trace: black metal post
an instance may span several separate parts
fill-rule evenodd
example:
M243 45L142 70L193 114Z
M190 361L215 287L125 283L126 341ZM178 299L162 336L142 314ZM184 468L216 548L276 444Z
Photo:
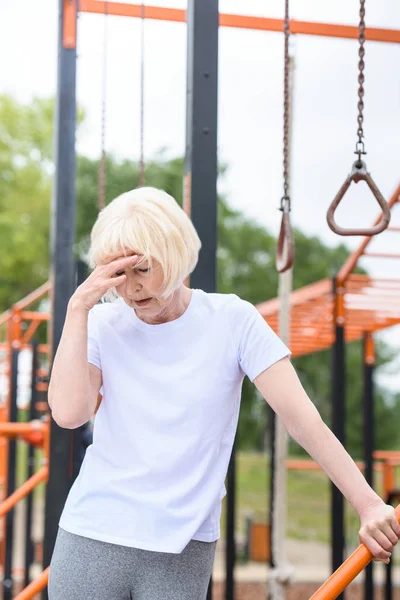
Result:
M368 483L373 487L373 463L374 441L374 428L373 375L375 358L373 337L371 333L366 333L364 337L364 378L363 409L364 431L363 437L364 445L364 462L365 468L364 475ZM373 561L367 567L365 573L365 577L364 596L365 600L372 600L374 596L373 573Z
M217 285L216 255L217 251L217 123L218 101L218 40L219 18L218 0L188 0L187 7L187 85L186 120L185 181L184 206L186 211L190 216L202 242L202 247L197 265L190 279L191 287L203 289L208 292L215 292ZM212 577L208 589L207 600L212 600Z
M73 255L73 248L75 228L75 162L76 94L76 47L64 47L63 39L64 25L64 10L76 10L76 3L65 0L59 0L58 51L58 79L55 126L55 176L52 209L51 234L51 277L53 282L52 307L52 356L54 357L61 335L69 299L74 292L75 270ZM58 522L72 482L70 463L71 435L70 431L60 428L53 420L51 424L50 471L46 494L45 532L44 545L44 567L50 564L58 529ZM46 600L48 596L46 590L43 595ZM76 23L76 11L73 17ZM75 45L70 42L69 46Z
M5 557L3 584L3 600L11 600L13 596L12 591L13 586L12 571L13 538L14 528L14 509L7 512L6 519L6 534ZM18 366L19 350L12 350L11 357L11 389L9 422L17 422L17 402ZM16 440L10 439L8 443L8 466L7 489L7 495L9 496L15 491L16 481Z
M218 0L189 0L187 7L187 99L186 111L185 200L195 227L202 242L202 246L198 264L191 278L191 286L210 292L216 292L217 210L217 128L218 74L218 33L219 21Z
M227 481L226 528L226 572L225 595L225 600L234 600L235 596L234 575L234 571L236 559L235 528L235 515L236 493L236 440L233 447L228 470Z
M333 287L335 310L335 317L334 321L335 333L335 339L332 351L332 431L343 445L345 445L345 330L344 307L344 289L337 283L335 278ZM331 489L331 530L332 552L332 571L334 571L343 563L344 557L345 542L344 519L344 497L333 483ZM339 598L343 599L345 594L341 594Z
M33 492L27 496L25 534L25 588L30 584L30 568L33 562L34 556L34 550L32 536L33 508ZM38 342L34 341L32 345L32 367L31 390L31 401L29 409L29 422L36 418L36 414L37 391L36 387L37 379L37 370L39 365L38 356ZM33 445L29 444L28 449L28 454L27 475L28 479L33 476L35 464L35 449Z
M268 406L269 418L270 442L270 483L269 506L270 542L270 557L269 564L271 569L275 567L274 550L272 542L273 538L274 522L274 510L275 488L275 445L276 423L276 413Z

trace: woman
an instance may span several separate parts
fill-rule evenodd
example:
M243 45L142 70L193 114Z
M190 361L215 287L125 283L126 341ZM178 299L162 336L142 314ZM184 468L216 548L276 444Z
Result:
M88 421L95 414L99 392L103 397L95 419L94 438L64 507L50 570L49 593L51 600L205 600L217 541L225 479L238 420L242 381L246 374L286 425L290 435L310 453L350 502L361 519L360 537L377 559L387 562L400 534L393 508L385 504L368 485L357 467L325 424L303 389L289 360L289 351L252 305L233 294L210 294L183 284L195 267L201 245L193 225L171 196L153 188L142 188L120 195L100 213L91 233L90 262L94 270L69 301L63 333L54 362L49 389L49 402L54 420L62 427L73 429ZM113 302L97 304L104 297Z

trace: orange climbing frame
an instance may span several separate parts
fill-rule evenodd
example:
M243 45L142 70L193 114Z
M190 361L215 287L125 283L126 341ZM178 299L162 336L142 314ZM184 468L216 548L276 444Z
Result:
M345 25L300 21L291 19L290 24L290 30L292 34L298 34L353 39L358 39L358 27ZM256 16L249 16L238 14L220 13L220 26L226 27L277 32L283 32L283 20ZM142 18L142 8L140 4L129 4L122 2L106 2L99 0L79 0L79 12L98 13L119 16ZM186 10L180 9L146 5L144 9L144 18L152 20L159 20L173 22L186 22ZM380 28L366 28L366 40L392 43L400 43L400 30ZM66 9L71 11L71 0L65 0ZM69 33L73 30L71 25Z

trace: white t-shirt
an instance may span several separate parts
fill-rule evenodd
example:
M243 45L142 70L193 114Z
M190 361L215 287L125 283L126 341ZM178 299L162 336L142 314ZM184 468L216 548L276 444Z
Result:
M191 539L210 542L220 537L221 500L226 494L225 481L238 421L242 384L245 374L253 381L261 372L291 353L267 324L254 306L232 294L212 294L194 289L189 306L182 316L171 322L154 325L143 323L123 300L96 305L88 314L88 361L102 370L103 398L94 423L93 444L88 447L80 472L71 489L59 524L65 530L83 536L120 545L161 552L180 553Z

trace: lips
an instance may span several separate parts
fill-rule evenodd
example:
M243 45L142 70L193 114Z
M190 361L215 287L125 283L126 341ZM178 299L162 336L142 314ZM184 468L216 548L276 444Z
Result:
M141 300L136 300L134 301L136 305L141 306L147 305L151 300L151 296L150 298L146 298Z

